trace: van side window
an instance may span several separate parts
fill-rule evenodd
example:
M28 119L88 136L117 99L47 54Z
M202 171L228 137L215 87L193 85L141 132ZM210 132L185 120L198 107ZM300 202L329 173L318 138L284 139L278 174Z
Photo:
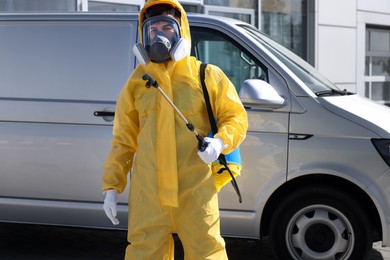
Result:
M240 49L239 45L231 39L219 32L214 30L206 30L203 28L191 27L192 49L190 54L203 62L215 65L222 69L232 82L238 91L243 82L248 79L260 79L269 82L268 71L266 67L256 60L248 53L244 49Z

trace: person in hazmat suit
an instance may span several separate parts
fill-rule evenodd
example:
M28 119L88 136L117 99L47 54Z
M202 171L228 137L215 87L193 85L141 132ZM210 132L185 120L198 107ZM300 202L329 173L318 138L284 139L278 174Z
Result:
M142 40L133 49L140 63L131 74L118 97L113 128L112 148L107 157L104 167L102 188L105 196L103 209L114 225L120 223L116 217L117 194L123 192L127 184L127 175L132 169L129 197L128 236L129 244L126 249L125 259L174 259L174 241L171 233L176 233L181 240L186 259L227 259L224 241L220 234L220 222L217 191L211 172L211 163L222 153L229 153L239 146L245 137L248 125L246 112L233 85L218 67L211 65L206 67L205 79L214 113L219 129L213 137L206 137L207 149L202 152L198 151L196 137L178 117L173 108L156 88L147 88L142 77L146 73L158 82L160 87L180 111L195 127L202 136L207 136L211 129L200 81L199 70L201 62L190 56L190 47L191 41L188 20L184 10L177 0L148 0L139 14L139 30Z

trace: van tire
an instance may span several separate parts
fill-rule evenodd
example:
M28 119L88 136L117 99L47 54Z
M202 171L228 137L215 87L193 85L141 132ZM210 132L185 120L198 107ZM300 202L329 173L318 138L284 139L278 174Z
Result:
M317 186L295 191L287 195L274 212L272 218L270 226L270 239L274 254L277 258L285 260L290 259L339 259L353 259L357 260L362 259L368 259L372 246L372 230L371 225L366 214L358 202L345 193L328 186Z

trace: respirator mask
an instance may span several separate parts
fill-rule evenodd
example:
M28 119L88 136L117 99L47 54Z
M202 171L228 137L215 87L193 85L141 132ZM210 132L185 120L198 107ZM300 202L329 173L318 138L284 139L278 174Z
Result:
M182 59L190 53L190 47L187 41L180 36L180 27L176 19L171 16L159 15L146 19L142 25L142 34L143 44L138 43L133 46L133 51L139 62L145 66L149 61L156 63L163 63L169 61L169 60L178 61Z

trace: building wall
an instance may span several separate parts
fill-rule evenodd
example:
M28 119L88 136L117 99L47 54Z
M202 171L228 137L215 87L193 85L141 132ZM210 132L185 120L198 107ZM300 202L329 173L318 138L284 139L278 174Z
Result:
M341 5L340 0L317 0L317 25L315 46L316 54L316 68L325 76L341 88L356 92L356 13L357 5L356 0L343 0Z
M342 89L346 89L350 91L355 92L362 96L365 94L364 79L366 48L365 44L366 40L366 26L371 25L390 26L390 0L316 0L316 5L315 66L321 73Z

